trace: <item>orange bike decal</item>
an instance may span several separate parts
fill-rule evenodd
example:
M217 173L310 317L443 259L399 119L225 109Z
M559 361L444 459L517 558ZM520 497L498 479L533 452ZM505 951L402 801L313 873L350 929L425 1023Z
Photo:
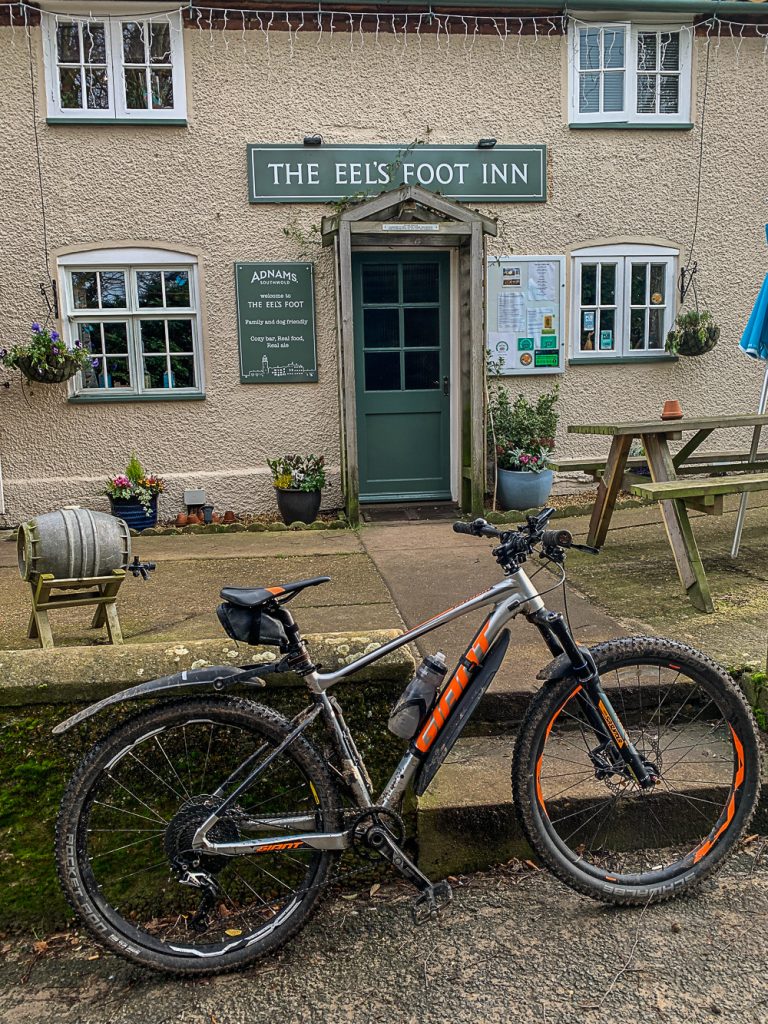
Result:
M557 710L548 724L546 730L541 752L537 762L535 776L536 793L542 811L547 814L540 782L541 765L543 757L544 746L558 717L568 702L582 690L582 686L578 685L570 694Z
M285 592L284 588L278 586L274 587L265 588L268 592L273 594L273 595L277 596Z
M598 703L598 708L611 734L619 749L621 749L624 745L624 741L621 736L618 729L610 715L602 699Z
M416 748L422 753L427 753L458 702L461 695L469 684L470 678L469 670L464 665L460 664L450 682L444 690L430 717L416 741ZM478 633L471 648L464 659L477 668L480 664L490 645L487 636L488 625L486 622Z
M296 841L278 842L259 847L253 852L260 853L273 852L285 850L297 849L302 847L305 845L302 841L298 840Z
M726 818L713 837L707 837L694 852L694 863L698 863L711 849L720 837L727 829L734 818L736 806L736 792L743 784L745 773L744 751L743 746L733 728L729 723L737 755L737 768L731 793L726 811Z

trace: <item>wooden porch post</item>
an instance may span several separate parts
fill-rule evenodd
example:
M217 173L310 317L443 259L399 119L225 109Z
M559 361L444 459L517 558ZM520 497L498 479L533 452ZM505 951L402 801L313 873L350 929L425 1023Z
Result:
M338 271L340 278L339 293L340 297L342 366L340 372L343 378L342 385L343 428L345 448L344 471L344 483L346 514L351 525L356 526L359 522L359 470L357 440L354 341L352 273L351 266L351 236L350 223L342 217L339 224L339 252Z
M474 516L482 516L485 490L485 430L484 385L485 363L484 332L484 251L483 228L481 221L473 221L470 248L470 307L469 311L470 325L470 379L471 461L471 511Z

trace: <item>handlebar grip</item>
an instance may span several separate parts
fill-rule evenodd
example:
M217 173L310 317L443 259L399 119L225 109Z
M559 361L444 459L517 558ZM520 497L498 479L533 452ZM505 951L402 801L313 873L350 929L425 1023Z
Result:
M460 534L464 534L473 536L477 535L474 528L475 523L453 522L453 532Z
M562 529L560 530L545 530L542 534L542 545L545 547L570 547L573 542L573 536L568 530Z

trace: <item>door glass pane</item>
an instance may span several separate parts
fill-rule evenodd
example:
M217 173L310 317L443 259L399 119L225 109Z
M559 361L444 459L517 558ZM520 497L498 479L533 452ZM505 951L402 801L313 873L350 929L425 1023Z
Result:
M172 73L171 69L151 69L150 80L151 78L151 87L152 109L173 109L174 99Z
M154 23L149 26L150 32L150 62L153 64L171 64L170 26L166 23Z
M656 70L657 64L657 37L656 33L640 33L638 36L638 44L637 67L639 71L652 71Z
M440 310L437 306L433 308L404 308L404 346L409 347L419 346L424 347L439 347L440 339Z
M609 69L624 68L624 29L617 30L605 30L603 34L603 66Z
M61 106L67 109L77 109L82 108L82 93L81 72L79 67L75 68L67 68L63 67L59 69L59 79Z
M439 351L411 351L404 354L405 375L405 390L436 390L440 387L439 372Z
M680 32L661 33L661 69L665 71L676 71L680 69Z
M364 353L365 367L365 391L389 391L401 389L400 370L400 351L391 353L379 352L368 352Z
M79 309L85 309L98 308L98 298L97 277L95 271L74 271L71 276L74 308Z
M125 323L106 322L103 324L104 338L104 351L108 354L127 354L128 345L127 336L127 328Z
M659 113L672 114L679 112L679 75L662 75L660 78L660 96Z
M630 316L630 348L633 350L645 348L645 318L646 314L645 309L632 309Z
M658 307L649 309L648 349L661 349L664 343L663 332L664 310Z
M122 26L123 48L123 58L125 63L132 64L141 64L145 63L145 50L143 24L136 22L124 22Z
M398 286L398 273L396 264L373 264L365 263L362 268L362 297L365 304L395 303L399 301Z
M605 72L603 78L603 110L606 112L619 112L623 110L624 106L624 71L619 72Z
M79 63L81 58L80 55L80 42L78 26L76 23L65 23L57 25L56 38L58 63Z
M365 348L399 348L399 310L395 308L369 308L363 310L363 339Z
M591 305L596 303L597 299L597 264L584 264L582 267L581 282L581 305Z
M90 22L83 25L83 59L86 64L106 64L106 45L104 24L99 22Z
M146 109L148 105L147 102L147 90L146 73L144 68L126 68L124 72L125 82L125 86L126 106L130 109Z
M631 292L630 305L644 305L646 301L647 264L632 264L631 273Z
M601 285L600 289L601 295L600 301L602 305L616 305L616 264L606 264L601 264Z
M193 352L193 343L192 320L167 320L168 344L169 350L172 354L178 352L189 353Z
M594 113L599 112L600 92L600 77L598 73L579 74L579 112L584 113Z
M643 114L652 114L656 112L656 89L657 75L639 74L637 77L637 112Z
M189 275L187 271L183 270L177 271L164 271L165 285L165 294L166 298L165 303L167 307L191 307L189 280Z
M123 271L100 271L101 303L103 308L126 308L125 275Z
M403 267L403 302L425 303L439 301L439 263L419 263L411 264L405 263Z
M145 353L165 353L165 322L161 320L142 320L140 323L142 346Z
M579 33L579 44L580 70L600 69L600 45L599 43L600 29L581 29Z
M651 264L650 271L650 303L657 306L665 304L666 272L666 264Z
M139 271L136 276L137 280L138 302L140 307L163 306L161 271Z

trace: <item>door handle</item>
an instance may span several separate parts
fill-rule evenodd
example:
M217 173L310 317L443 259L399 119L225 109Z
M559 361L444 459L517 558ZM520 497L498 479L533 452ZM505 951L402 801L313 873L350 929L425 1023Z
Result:
M443 379L443 394L448 397L450 392L449 389L449 378L446 374Z

